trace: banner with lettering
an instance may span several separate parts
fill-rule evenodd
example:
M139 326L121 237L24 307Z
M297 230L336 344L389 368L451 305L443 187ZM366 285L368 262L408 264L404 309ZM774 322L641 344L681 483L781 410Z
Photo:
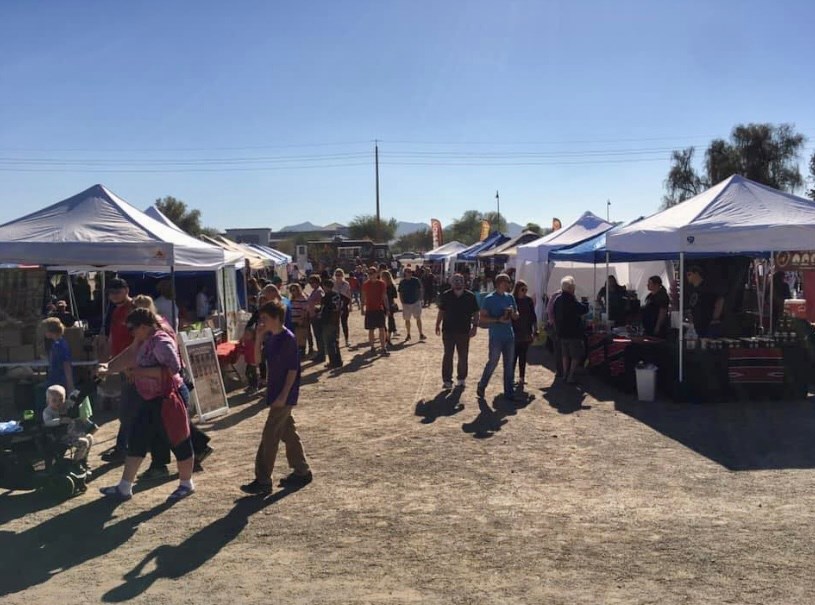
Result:
M480 241L484 241L489 235L490 231L490 222L487 220L481 220L481 226Z
M442 226L439 220L432 217L430 223L431 228L433 247L434 249L444 244L443 237L443 231Z

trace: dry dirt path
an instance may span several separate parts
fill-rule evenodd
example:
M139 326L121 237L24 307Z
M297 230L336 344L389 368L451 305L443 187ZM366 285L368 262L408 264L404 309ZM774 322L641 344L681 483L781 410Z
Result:
M306 364L300 404L295 413L316 480L298 493L278 492L266 500L242 497L237 486L251 478L254 453L264 418L264 408L238 395L229 415L208 424L217 451L197 478L198 493L170 509L162 505L172 483L140 490L133 500L114 508L99 497L95 489L118 478L119 468L108 471L86 494L54 507L28 494L0 494L0 600L3 604L125 602L158 604L245 603L454 603L548 604L603 603L811 603L815 585L815 523L813 421L809 402L700 407L637 403L599 386L596 397L568 387L551 387L552 375L540 366L529 370L531 402L514 413L478 409L474 386L486 357L486 334L479 334L472 346L470 383L458 403L439 396L441 344L435 335L373 360L361 350L342 353L350 364L338 375ZM97 453L108 446L117 426L104 425ZM351 315L354 341L362 337L361 317ZM500 388L500 369L487 392L490 403Z

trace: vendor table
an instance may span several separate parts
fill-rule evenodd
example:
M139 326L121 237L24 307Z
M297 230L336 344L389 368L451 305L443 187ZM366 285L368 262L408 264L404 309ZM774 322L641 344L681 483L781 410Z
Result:
M35 361L19 362L6 362L0 363L0 368L26 367L35 368L47 368L50 363L46 360L33 360ZM87 361L72 361L71 364L75 367L90 367L99 365L99 360L89 360Z
M639 362L658 366L657 382L658 390L678 400L705 401L709 402L757 398L780 399L798 399L806 397L811 369L811 364L806 349L798 345L709 349L696 348L685 350L685 380L680 384L677 379L678 353L677 342L645 337L629 337L596 332L587 336L589 368L622 390L628 392L636 391L635 369Z

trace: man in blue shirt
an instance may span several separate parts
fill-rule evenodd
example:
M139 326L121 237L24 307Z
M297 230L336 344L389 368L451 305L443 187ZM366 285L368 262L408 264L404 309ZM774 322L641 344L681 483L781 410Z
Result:
M477 388L477 393L480 398L484 398L487 385L501 358L503 358L503 364L504 398L511 400L515 400L513 385L513 370L515 343L512 321L518 319L517 307L514 297L509 293L511 288L511 280L507 274L501 273L495 279L495 291L484 299L480 313L480 320L483 325L487 325L489 332L489 356Z
M413 275L412 269L408 267L404 271L404 277L400 282L398 288L399 297L402 304L402 310L406 328L406 335L405 342L411 341L411 318L415 318L419 333L420 340L425 340L426 338L423 332L421 316L422 307L423 289L421 281Z

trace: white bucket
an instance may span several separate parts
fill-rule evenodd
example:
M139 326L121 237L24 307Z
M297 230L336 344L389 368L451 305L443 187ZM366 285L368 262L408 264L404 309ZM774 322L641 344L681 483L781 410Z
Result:
M655 366L645 366L647 367L635 369L636 375L638 401L652 402L655 400L657 369Z

